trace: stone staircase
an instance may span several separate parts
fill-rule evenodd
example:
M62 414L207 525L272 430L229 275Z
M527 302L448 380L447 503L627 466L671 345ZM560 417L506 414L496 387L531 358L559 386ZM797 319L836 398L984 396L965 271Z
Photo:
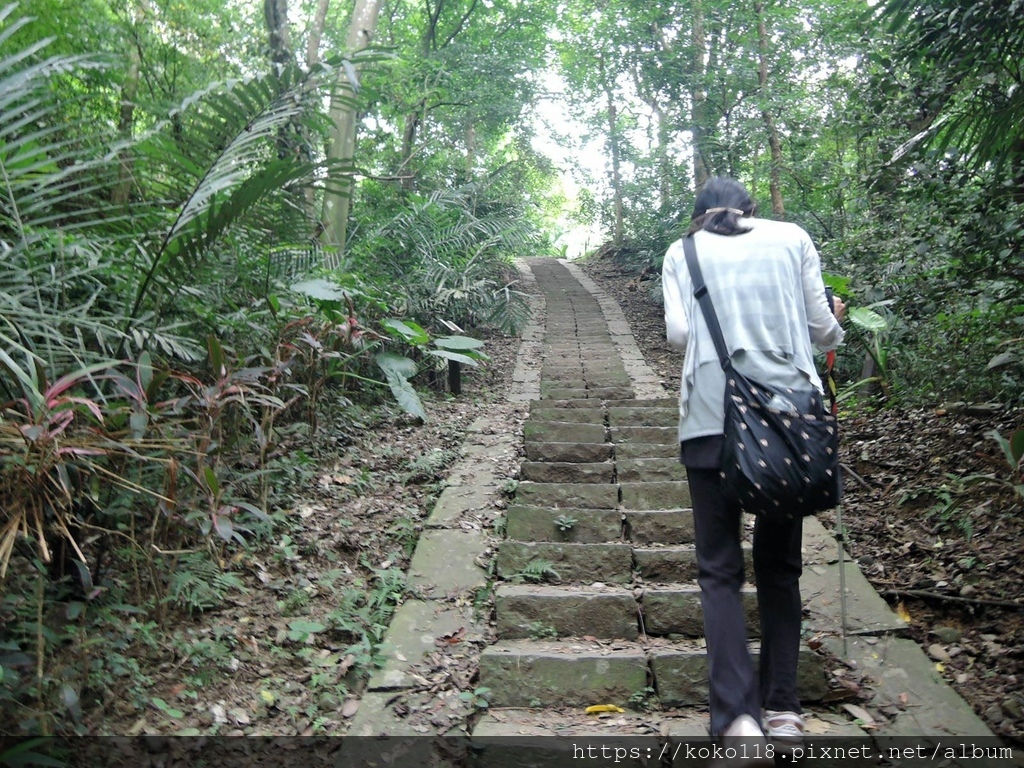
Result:
M495 592L497 642L484 650L480 659L480 685L489 688L492 708L582 708L597 704L612 704L627 710L665 711L681 707L704 709L707 701L706 664L692 521L685 471L677 459L675 400L602 400L587 399L534 401L524 430L526 457L513 503L507 511L505 536L498 549L496 568L501 581ZM800 663L801 696L808 703L820 699L826 690L822 658L806 649ZM751 627L756 627L756 594L751 586L746 589ZM515 727L517 713L504 712L502 733ZM476 731L490 732L487 717Z
M619 309L572 265L532 258L523 268L524 283L535 288L535 324L525 330L512 400L529 404L516 492L501 518L504 530L497 543L487 534L500 482L488 464L494 456L515 455L517 438L493 420L471 427L464 458L430 515L409 570L409 584L420 596L400 606L382 647L386 662L371 679L348 731L350 746L339 765L438 765L481 768L532 768L576 765L579 758L603 758L596 765L706 765L677 748L708 743L707 671L688 485L678 460L676 404L645 365ZM798 673L811 737L843 737L881 747L893 736L912 747L929 734L992 737L987 728L936 672L933 663L905 633L907 628L849 559L837 562L837 542L815 517L804 521L804 631L816 649L803 648ZM826 670L859 669L878 720L865 726L828 697ZM443 637L460 640L445 651L454 665L477 661L471 691L436 690L418 664L434 656ZM487 699L469 720L470 732L424 740L451 721L441 715L480 693ZM487 615L477 610L478 598L494 591L494 643ZM756 633L756 596L747 586L748 630ZM365 763L353 759L352 750L365 750ZM592 705L607 705L604 712L589 713ZM494 552L493 573L484 570Z

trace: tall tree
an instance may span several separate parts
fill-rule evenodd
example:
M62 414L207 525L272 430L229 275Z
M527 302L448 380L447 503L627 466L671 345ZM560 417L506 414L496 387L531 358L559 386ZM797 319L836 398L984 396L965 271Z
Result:
M342 164L351 163L355 156L358 112L354 102L355 88L346 71L341 72L330 107L330 117L333 127L327 154L328 160ZM355 179L347 172L344 177L326 191L323 208L323 240L328 249L327 265L335 269L340 263L340 257L346 243L348 220ZM345 43L345 55L350 56L368 48L376 31L382 0L357 0L349 25Z
M781 191L780 176L783 163L782 147L778 129L770 105L769 89L773 86L769 79L768 55L769 43L764 4L763 0L758 0L754 6L757 22L758 44L758 80L763 104L761 114L764 121L771 158L769 187L773 215L779 219L785 218L785 208Z

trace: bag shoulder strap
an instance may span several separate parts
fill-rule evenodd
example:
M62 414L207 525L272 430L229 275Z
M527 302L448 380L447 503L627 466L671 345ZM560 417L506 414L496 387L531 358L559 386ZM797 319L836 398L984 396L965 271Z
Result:
M684 254L694 288L694 295L700 306L720 360L723 370L728 370L732 367L731 358L728 352L719 322L698 261L693 236L689 235L683 239Z

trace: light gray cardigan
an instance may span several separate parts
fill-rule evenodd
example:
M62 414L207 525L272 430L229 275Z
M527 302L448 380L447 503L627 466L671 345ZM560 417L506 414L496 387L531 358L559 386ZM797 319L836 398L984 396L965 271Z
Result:
M808 234L796 224L755 218L743 218L740 223L751 231L732 237L700 231L693 235L698 257L735 368L753 379L768 384L805 390L811 386L823 389L814 364L812 342L823 351L834 349L843 341L844 331L829 309L822 280L820 258ZM670 245L663 264L663 288L668 343L684 352L680 398L680 440L723 433L724 377L716 350L695 297L681 239Z

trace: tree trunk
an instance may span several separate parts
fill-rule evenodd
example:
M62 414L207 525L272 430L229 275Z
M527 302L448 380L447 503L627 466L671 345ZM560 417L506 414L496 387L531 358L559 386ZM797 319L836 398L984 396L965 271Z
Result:
M287 15L287 0L264 0L264 15L268 33L268 40L272 62L281 68L287 65L291 59L290 39Z
M611 177L614 210L613 241L616 246L622 245L624 237L624 208L621 177L621 152L618 128L617 109L615 102L613 84L607 80L604 57L598 56L601 83L605 90L607 101L607 110L609 145L612 166Z
M319 62L320 58L319 51L325 26L330 0L318 0L316 9L310 29L309 38L307 42L306 61L307 68L311 69Z
M707 45L704 25L703 9L700 0L695 0L692 10L692 23L693 71L694 82L691 95L692 103L692 137L695 191L699 193L710 176L706 155L707 115L705 86Z
M658 176L659 210L662 214L667 214L673 209L672 186L672 170L668 150L670 135L667 116L659 101L657 96L644 87L637 67L633 65L631 72L637 93L651 111L655 126L652 139ZM655 29L652 34L665 51L669 49L663 36Z
M417 132L420 122L420 113L419 108L423 106L422 102L416 110L406 115L403 133L401 158L401 182L403 190L412 191L414 187L415 175L408 167L413 157Z
M476 164L477 146L477 136L475 123L471 122L466 126L466 168L467 180L472 180Z
M330 115L333 126L327 156L329 161L351 163L355 156L356 134L358 113L352 101L355 96L355 84L351 83L346 74L342 73L339 79L337 94L331 101ZM323 213L323 241L327 249L327 266L332 269L339 267L341 254L345 245L351 196L354 190L354 181L351 171L346 171L338 184L325 194ZM351 55L365 49L371 41L375 33L382 0L356 0L346 39L346 55Z
M141 75L141 60L140 41L135 31L143 28L147 6L146 0L142 0L135 6L134 27L130 36L128 54L128 65L121 91L118 125L118 134L123 141L129 141L133 134L135 101L139 90ZM111 203L117 206L126 205L130 199L134 173L134 163L131 151L126 148L119 155L118 180L110 194Z
M320 61L320 47L326 22L326 16L329 8L330 0L319 0L310 26L309 37L307 41L306 56L306 68L311 71ZM303 194L305 210L309 222L316 222L317 218L316 211L316 192L312 185L306 187ZM309 142L309 135L304 132L304 139Z
M763 106L761 113L765 124L771 156L770 173L770 193L773 217L780 220L785 219L785 210L781 190L780 174L783 161L781 145L776 125L770 108L767 55L768 47L768 38L764 13L764 3L756 2L755 7L758 25L759 69L759 81Z

